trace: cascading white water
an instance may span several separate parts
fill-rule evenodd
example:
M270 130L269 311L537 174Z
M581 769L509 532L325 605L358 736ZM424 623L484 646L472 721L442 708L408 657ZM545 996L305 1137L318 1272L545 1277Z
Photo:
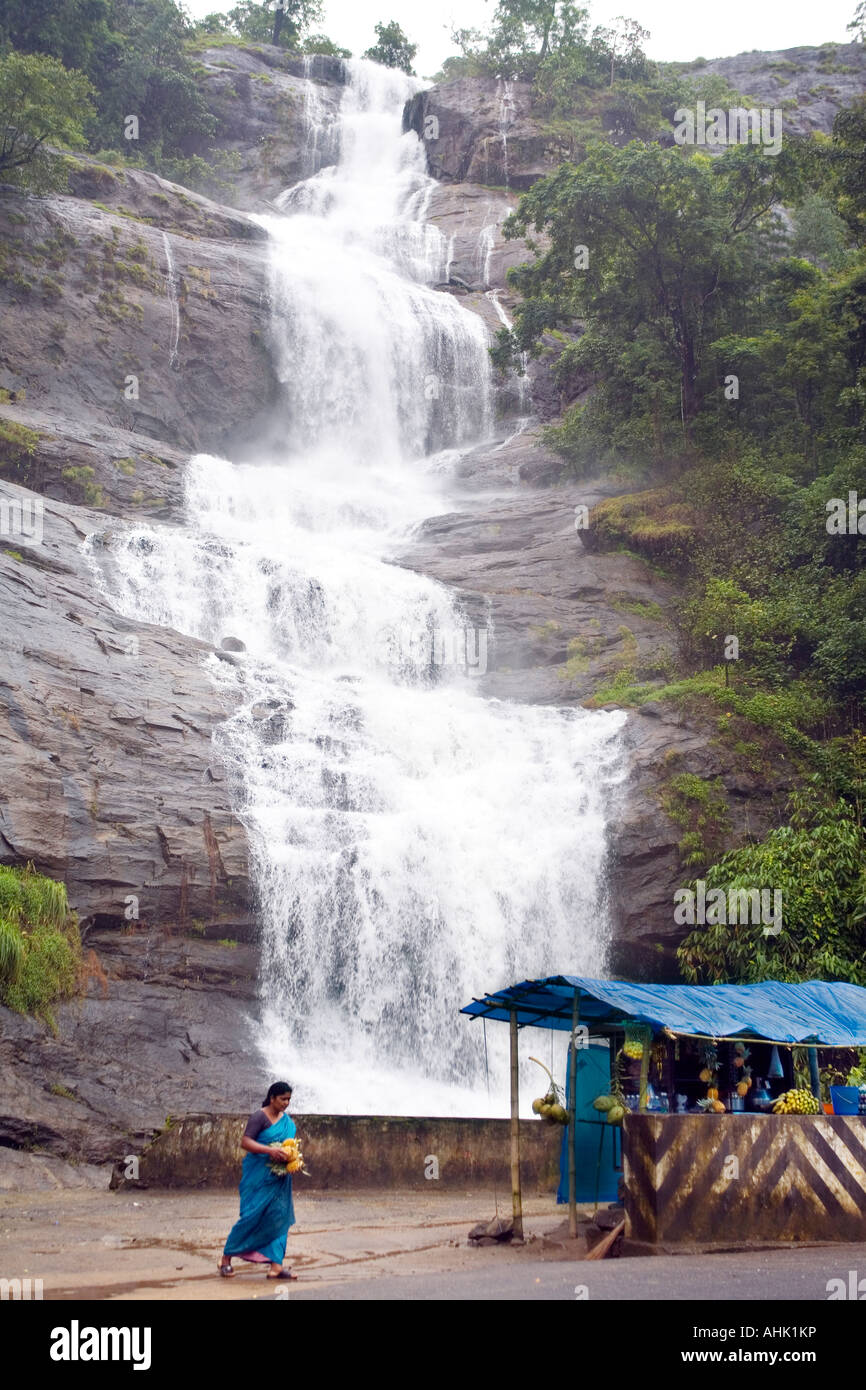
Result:
M307 55L304 59L304 99L303 122L305 136L303 158L305 175L310 176L318 172L322 166L332 162L332 157L336 155L334 124L322 98L320 83L314 79L319 59L317 55Z
M171 327L169 361L169 366L174 370L178 370L179 364L180 315L177 287L177 280L172 249L168 235L164 230L163 239L166 258L166 276L169 302L171 313Z
M186 528L135 527L89 543L99 582L122 613L219 642L230 634L247 646L237 666L211 659L213 677L238 694L238 712L219 730L220 751L233 773L238 809L250 833L262 926L262 1025L256 1031L269 1071L295 1080L301 1108L356 1112L486 1113L482 1031L456 1012L474 993L556 969L590 973L602 966L607 932L604 898L605 795L617 772L619 715L511 704L481 697L475 676L440 655L470 623L446 588L392 563L417 521L448 510L447 473L461 447L490 435L489 341L480 319L429 286L441 279L448 251L437 231L419 221L430 186L418 137L401 133L401 111L414 85L401 74L359 60L349 64L340 120L340 161L282 196L286 217L262 219L271 233L272 346L288 419L284 449L253 465L198 455L188 467ZM505 1036L491 1038L494 1079L502 1074Z
M514 118L514 102L511 81L500 79L498 83L498 93L499 107L498 114L499 136L502 148L502 165L504 177L504 186L508 191L510 182L508 147L508 130Z

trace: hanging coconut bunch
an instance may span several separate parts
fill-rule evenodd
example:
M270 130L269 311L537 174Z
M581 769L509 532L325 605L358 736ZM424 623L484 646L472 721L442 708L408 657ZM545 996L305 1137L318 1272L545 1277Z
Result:
M622 1097L614 1094L598 1096L593 1102L593 1108L605 1115L607 1123L614 1125L621 1126L626 1110Z
M568 1125L570 1120L569 1112L563 1103L564 1096L561 1089L555 1082L548 1068L534 1058L529 1058L547 1073L549 1080L549 1087L544 1096L533 1100L532 1105L533 1112L541 1118L552 1124Z

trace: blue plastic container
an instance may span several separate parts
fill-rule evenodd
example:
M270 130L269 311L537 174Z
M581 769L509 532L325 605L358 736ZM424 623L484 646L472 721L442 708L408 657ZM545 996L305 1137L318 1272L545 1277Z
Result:
M857 1115L859 1107L859 1092L857 1086L830 1086L830 1092L834 1114L841 1115Z

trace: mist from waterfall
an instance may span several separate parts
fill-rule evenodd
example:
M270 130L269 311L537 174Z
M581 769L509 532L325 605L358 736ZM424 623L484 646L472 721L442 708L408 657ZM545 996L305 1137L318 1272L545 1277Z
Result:
M604 897L605 809L610 782L618 776L620 714L521 705L484 698L464 662L439 657L472 623L446 588L393 562L420 521L455 509L448 482L461 450L492 435L488 334L480 318L431 286L444 278L449 245L424 218L432 187L419 137L401 129L402 106L418 85L397 71L350 60L334 146L340 157L280 197L282 215L260 219L270 232L271 348L284 395L285 439L260 462L239 464L200 454L189 463L184 527L135 525L89 542L97 578L116 608L127 616L179 629L217 645L231 635L247 649L231 662L209 657L213 678L238 698L237 711L218 731L219 752L230 772L237 811L249 831L261 927L261 1023L255 1029L266 1073L290 1078L301 1110L364 1113L488 1114L482 1027L458 1016L460 1006L486 989L557 970L597 974L603 967L608 931ZM489 1029L493 1113L504 1113L506 1029ZM313 96L308 105L318 152L324 147L321 110Z

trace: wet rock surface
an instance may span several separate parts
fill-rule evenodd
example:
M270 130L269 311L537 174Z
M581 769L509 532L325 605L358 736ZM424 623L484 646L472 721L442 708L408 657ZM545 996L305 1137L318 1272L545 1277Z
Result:
M316 172L321 165L333 163L337 154L334 124L345 83L341 60L317 54L304 61L269 45L222 45L199 53L199 83L209 107L218 120L217 144L236 157L239 166L227 174L226 199L237 207L261 212L283 189Z
M0 640L0 747L4 772L0 800L0 854L5 862L31 862L67 883L71 906L88 922L100 914L122 919L127 895L134 895L141 920L187 923L195 917L215 923L249 923L246 836L231 810L230 790L212 743L213 730L231 710L231 702L217 690L205 667L209 646L169 630L121 619L103 598L82 546L86 535L105 526L104 518L82 509L48 501L44 506L42 543L0 552L0 593L5 620ZM26 499L25 491L0 482L0 497L5 509Z
M722 75L732 87L746 96L755 98L759 106L783 109L783 131L792 134L807 134L814 131L829 133L839 109L850 105L862 95L866 84L866 51L860 43L842 44L829 43L816 47L801 47L769 52L746 52L730 57L716 59L690 67L688 75L698 78L713 74Z
M404 116L405 128L415 130L425 143L430 174L446 183L476 183L501 189L524 190L558 163L554 141L546 134L533 109L531 83L515 81L509 82L487 77L467 77L431 88L418 94L407 106Z
M17 405L52 413L64 434L63 420L72 421L72 432L99 424L192 452L225 450L255 434L277 398L277 385L267 348L268 311L266 247L262 229L237 214L225 214L215 207L209 234L176 229L176 215L193 196L157 179L168 205L161 227L71 196L43 198L7 193L0 198L0 237L4 250L4 273L0 293L4 330L0 354L0 388L14 396ZM17 468L18 480L27 483L27 473Z
M124 921L123 926L91 931L84 939L89 976L83 997L55 1006L56 1035L42 1023L0 1007L0 1065L4 1077L0 1097L0 1157L4 1148L41 1152L85 1164L113 1164L140 1153L156 1132L189 1111L223 1111L229 1108L251 1112L261 1101L261 1076L255 1044L257 951L250 943L206 939L179 929L174 933ZM6 1179L0 1162L0 1186L15 1186L27 1175L16 1170Z

